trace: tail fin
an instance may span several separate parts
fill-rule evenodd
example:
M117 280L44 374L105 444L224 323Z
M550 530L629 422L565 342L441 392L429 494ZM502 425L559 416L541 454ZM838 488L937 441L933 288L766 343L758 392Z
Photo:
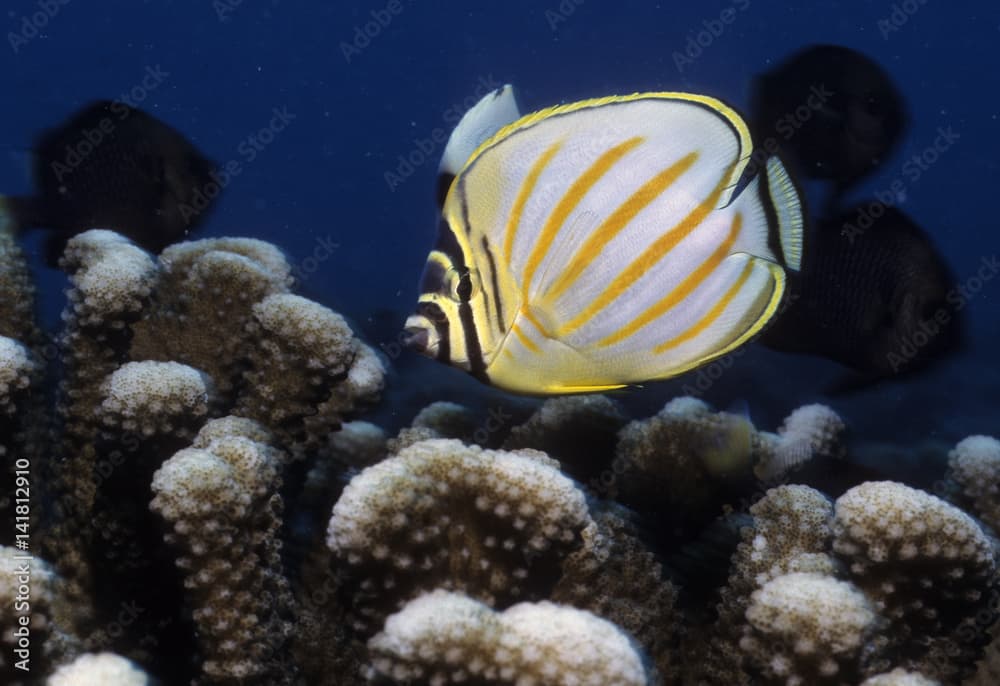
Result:
M773 155L767 160L766 167L767 192L770 197L777 221L778 238L786 266L795 272L800 269L802 253L804 218L801 196L778 157Z

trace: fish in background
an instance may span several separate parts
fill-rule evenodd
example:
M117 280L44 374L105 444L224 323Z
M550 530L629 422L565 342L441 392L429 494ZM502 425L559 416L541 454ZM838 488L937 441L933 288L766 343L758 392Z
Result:
M919 371L961 349L963 326L961 311L948 299L956 284L953 274L926 231L899 209L871 201L844 208L844 191L882 167L900 140L909 119L905 102L886 72L871 58L842 46L822 45L805 48L754 80L752 108L758 145L776 152L800 175L833 184L828 203L807 221L801 271L789 275L788 298L759 341L772 349L825 357L854 370L831 390L839 392L861 389L881 380ZM866 229L858 230L860 216L872 220Z
M57 127L40 134L33 147L33 180L36 194L25 197L0 197L0 211L7 214L15 234L34 228L46 229L45 262L54 267L71 236L96 227L117 231L154 254L187 236L203 221L221 190L214 180L215 165L178 131L149 114L122 102L103 100L86 105Z
M956 279L925 231L899 209L888 207L869 229L848 240L839 230L845 223L853 221L870 203L865 202L821 222L812 235L801 272L789 278L789 295L779 315L761 337L761 342L775 350L820 355L850 367L858 373L853 379L845 379L838 390L853 390L878 380L916 372L961 348L964 316L956 305Z
M799 269L802 217L799 195L778 158L770 157L753 175L746 172L754 150L749 128L735 111L714 98L686 93L652 93L607 97L554 107L521 117L509 85L487 95L462 118L445 147L438 190L441 207L438 245L429 253L416 312L406 321L407 345L426 355L468 371L478 379L510 391L531 394L600 392L684 373L741 346L760 331L776 311L785 291L786 273Z
M754 131L759 146L772 153L779 152L794 176L833 181L836 196L879 167L897 146L907 126L909 118L904 100L889 76L875 61L860 52L836 45L814 45L797 52L773 68L757 76L753 82L750 108Z

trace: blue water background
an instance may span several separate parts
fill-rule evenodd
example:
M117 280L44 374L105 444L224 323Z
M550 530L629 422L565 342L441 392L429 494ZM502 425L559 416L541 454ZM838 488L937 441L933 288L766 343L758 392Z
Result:
M906 191L902 208L930 231L961 283L973 277L984 260L1000 253L996 202L1000 145L1000 94L996 91L1000 8L995 2L762 2L510 1L502 3L270 1L54 1L38 34L12 47L42 3L8 0L0 23L8 37L0 49L0 79L4 94L0 125L0 190L13 193L29 191L27 149L34 134L93 98L127 96L151 68L170 74L137 104L181 129L218 162L237 161L242 172L233 179L200 236L246 235L276 242L300 272L302 292L341 311L391 352L392 334L372 327L372 312L394 311L400 323L415 301L417 280L436 229L433 188L441 141L457 115L488 87L513 82L525 110L606 94L669 89L710 93L743 108L752 76L808 43L829 42L856 48L876 58L892 75L909 101L913 122L903 145L887 166L856 195L861 198L902 178ZM833 363L751 349L709 384L704 397L722 408L745 399L757 424L772 428L792 408L814 399L830 403L847 416L861 441L909 445L929 440L946 444L973 432L1000 434L1000 377L995 352L1000 341L1000 278L986 281L969 303L971 347L967 354L912 382L888 384L850 398L825 398L820 391L839 373ZM387 424L406 422L424 399L450 398L478 406L521 406L522 401L483 388L460 372L405 354L393 361L392 389L378 417ZM698 380L694 375L617 396L638 411L651 411ZM915 181L902 166L932 144L940 128L952 128L961 138ZM37 264L46 321L54 326L63 300L61 275ZM246 140L269 124L277 107L295 118L250 161ZM690 47L728 11L731 21L698 52Z

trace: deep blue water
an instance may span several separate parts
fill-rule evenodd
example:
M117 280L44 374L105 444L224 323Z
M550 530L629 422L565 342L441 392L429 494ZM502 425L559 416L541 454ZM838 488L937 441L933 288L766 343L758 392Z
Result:
M490 87L513 82L524 110L605 94L664 89L704 92L744 107L751 77L802 46L823 41L862 50L884 65L908 100L913 121L904 143L887 165L859 191L859 197L905 180L905 210L931 232L961 283L972 277L987 258L1000 253L996 205L1000 152L1000 98L996 86L1000 7L995 2L766 2L762 0L682 3L515 0L503 3L337 2L109 0L99 3L7 0L2 23L6 38L0 52L4 105L0 114L0 191L14 193L29 190L27 151L34 134L94 98L142 95L137 104L179 128L218 162L237 161L242 172L233 179L201 235L246 235L276 242L300 270L302 291L363 324L375 310L392 310L401 318L415 303L417 282L436 229L432 189L443 138L462 110ZM752 349L711 385L706 397L722 407L743 398L760 424L770 426L801 403L821 398L841 410L864 439L911 443L930 438L950 443L971 432L1000 434L1000 376L994 352L1000 342L1000 279L988 280L969 302L972 344L967 354L914 381L881 386L851 398L824 399L821 391L838 370L831 363ZM405 422L415 410L411 396L456 398L473 404L521 402L483 389L460 372L406 356L392 384L382 416ZM932 144L941 127L951 127L960 138L916 179L903 171L908 159ZM694 376L628 393L626 403L653 408L694 380ZM62 303L62 276L37 265L48 322L54 322ZM678 67L677 55L730 7L732 21L699 52ZM276 110L286 112L287 125L249 159L248 138L270 124ZM132 92L151 71L159 73L154 88ZM337 246L324 260L308 260L332 244Z

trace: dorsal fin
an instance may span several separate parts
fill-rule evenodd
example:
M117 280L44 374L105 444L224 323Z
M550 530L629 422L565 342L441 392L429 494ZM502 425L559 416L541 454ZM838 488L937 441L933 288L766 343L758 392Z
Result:
M440 162L438 174L438 202L441 206L453 179L464 166L471 154L485 141L505 126L519 119L521 115L517 105L512 86L508 84L487 94L463 116L449 138Z

